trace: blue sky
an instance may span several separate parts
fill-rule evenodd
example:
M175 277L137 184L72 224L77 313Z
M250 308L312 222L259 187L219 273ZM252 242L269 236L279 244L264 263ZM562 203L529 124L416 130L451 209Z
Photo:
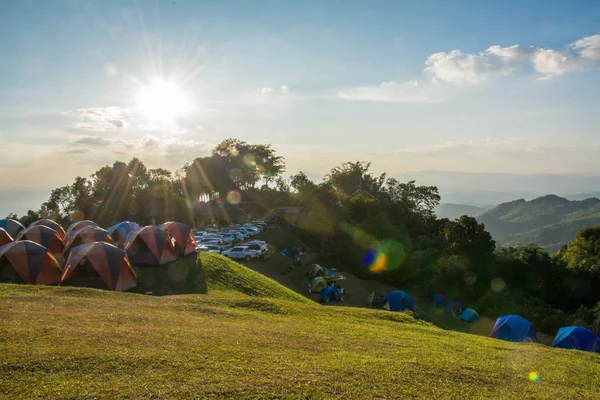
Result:
M3 3L0 30L0 132L4 154L0 163L0 185L12 190L47 189L71 182L75 175L88 175L105 164L138 156L151 167L161 166L175 169L205 153L223 138L235 137L252 142L270 142L287 160L290 174L302 170L318 176L344 160L372 160L375 170L396 173L429 169L474 172L547 173L591 173L600 170L600 5L598 1L239 1L44 1L11 1ZM155 107L170 107L185 97L186 112L156 120L140 103L140 93L159 79L178 89L174 99L158 99Z

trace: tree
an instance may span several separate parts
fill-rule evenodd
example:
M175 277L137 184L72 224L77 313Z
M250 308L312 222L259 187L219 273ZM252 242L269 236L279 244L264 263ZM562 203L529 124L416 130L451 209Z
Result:
M570 242L562 255L562 259L566 262L569 268L580 271L593 273L600 275L600 226L584 228L578 232L575 238Z
M347 162L339 166L333 168L325 178L326 182L339 192L347 196L351 196L359 190L377 198L385 184L386 174L382 174L378 177L374 177L369 171L371 164L370 162L358 161L356 162Z

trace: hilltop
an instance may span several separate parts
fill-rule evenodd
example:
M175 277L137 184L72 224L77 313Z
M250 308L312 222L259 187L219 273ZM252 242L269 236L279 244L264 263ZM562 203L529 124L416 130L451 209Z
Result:
M489 208L477 206L461 204L447 203L441 203L434 209L435 213L438 218L442 218L455 219L465 215L476 217L486 212Z
M555 251L573 239L578 231L584 227L598 225L600 224L600 198L590 198L583 200L570 200L554 195L548 195L528 201L521 199L501 204L476 218L482 222L500 246L515 246L520 244L535 243L545 248L549 251Z

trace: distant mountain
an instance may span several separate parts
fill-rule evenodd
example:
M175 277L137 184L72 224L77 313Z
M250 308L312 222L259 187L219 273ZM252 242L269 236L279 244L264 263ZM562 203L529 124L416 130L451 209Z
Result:
M600 225L600 198L590 198L583 200L572 200L554 195L546 195L530 201L522 199L504 203L484 213L477 218L493 236L499 246L514 246L522 244L535 243L552 252L556 250L573 239L578 231L584 227L589 226Z
M482 214L487 211L491 207L482 207L470 205L449 203L442 203L435 208L435 212L438 218L447 218L452 220L460 217L464 215L476 217Z

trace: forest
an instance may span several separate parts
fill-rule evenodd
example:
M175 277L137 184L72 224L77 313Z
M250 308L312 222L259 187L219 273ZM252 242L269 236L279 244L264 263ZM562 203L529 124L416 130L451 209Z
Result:
M71 184L54 189L46 202L22 216L8 215L26 225L40 218L50 218L66 226L74 220L91 219L104 226L126 220L147 224L176 220L198 227L207 220L196 211L203 204L210 204L221 213L216 216L224 222L241 222L249 217L262 218L278 207L293 206L303 212L286 225L328 266L352 273L364 279L374 279L429 295L441 292L474 308L483 316L495 317L504 314L519 314L531 320L540 331L553 333L563 325L581 325L600 333L600 226L583 228L570 243L551 255L535 244L500 248L482 223L471 217L463 216L454 220L436 218L434 211L441 199L436 186L419 186L415 181L401 182L384 174L374 174L368 161L349 162L333 167L321 182L314 182L302 171L285 176L285 160L269 145L248 143L235 139L227 139L214 148L210 155L197 158L174 172L159 168L149 169L137 158L104 166L88 177L76 177Z

